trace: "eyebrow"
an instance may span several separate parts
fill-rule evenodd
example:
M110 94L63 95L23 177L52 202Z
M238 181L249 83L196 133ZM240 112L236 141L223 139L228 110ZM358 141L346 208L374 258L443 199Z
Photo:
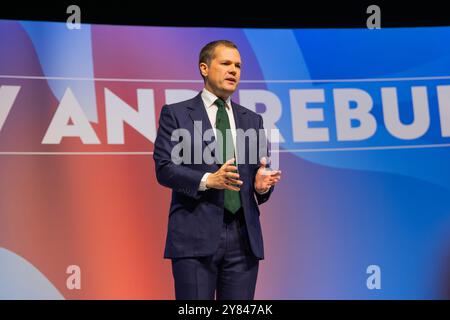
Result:
M221 63L233 63L231 60L221 60ZM235 63L234 64L240 65L243 63L239 62L233 62Z

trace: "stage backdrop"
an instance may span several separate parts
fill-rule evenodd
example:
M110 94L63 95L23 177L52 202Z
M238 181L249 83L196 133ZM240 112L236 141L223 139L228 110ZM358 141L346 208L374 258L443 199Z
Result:
M193 97L203 86L197 65L199 49L211 40L230 39L238 45L243 63L241 84L232 99L263 116L266 128L280 129L279 167L284 173L269 202L260 207L266 254L261 264L256 293L256 299L385 299L448 298L450 282L450 28L345 29L271 29L182 28L94 25L82 25L80 30L71 30L63 23L0 21L0 298L34 297L76 299L174 299L170 261L163 258L171 190L157 184L152 153L162 105Z

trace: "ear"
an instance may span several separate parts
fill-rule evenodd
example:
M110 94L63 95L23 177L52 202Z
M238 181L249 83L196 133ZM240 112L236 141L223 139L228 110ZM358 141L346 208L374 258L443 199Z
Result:
M199 68L201 73L204 77L207 77L208 75L208 65L205 63L203 62L199 64Z

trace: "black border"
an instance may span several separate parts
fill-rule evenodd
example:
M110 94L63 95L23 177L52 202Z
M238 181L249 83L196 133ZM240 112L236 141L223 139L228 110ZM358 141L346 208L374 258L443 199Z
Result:
M54 21L65 22L68 16L66 9L71 4L76 4L80 6L82 23L126 25L161 26L214 27L263 28L365 28L368 15L366 12L368 5L377 4L381 9L381 27L450 26L450 8L446 1L402 1L398 0L382 1L355 1L289 0L262 0L258 1L236 0L205 1L193 0L149 0L101 1L97 0L83 1L72 0L23 2L10 0L7 6L0 7L0 19L47 21Z

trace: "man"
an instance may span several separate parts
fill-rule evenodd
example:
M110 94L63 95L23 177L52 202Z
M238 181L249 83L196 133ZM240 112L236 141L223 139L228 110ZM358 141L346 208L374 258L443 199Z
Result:
M173 189L164 257L172 259L172 269L174 278L176 299L214 299L214 294L219 300L242 299L250 300L254 298L259 262L264 257L263 244L258 205L268 200L276 183L280 180L281 171L266 169L266 160L250 162L250 146L259 146L261 142L259 136L243 148L246 142L239 138L238 129L258 131L264 129L261 116L231 101L230 97L238 86L241 72L241 60L239 52L235 44L224 39L207 44L200 52L199 67L205 84L203 90L193 99L162 107L154 149L154 155L156 174L159 184ZM172 150L180 143L172 140L172 133L181 129L189 133L190 137L201 136L203 140L207 131L214 131L214 143L207 145L205 140L200 142L203 156L208 149L216 160L212 164L202 157L199 164L192 161L195 157L191 156L189 161L181 161ZM190 152L195 153L195 140L191 147L183 150L183 160ZM267 150L259 150L257 155L266 154Z

